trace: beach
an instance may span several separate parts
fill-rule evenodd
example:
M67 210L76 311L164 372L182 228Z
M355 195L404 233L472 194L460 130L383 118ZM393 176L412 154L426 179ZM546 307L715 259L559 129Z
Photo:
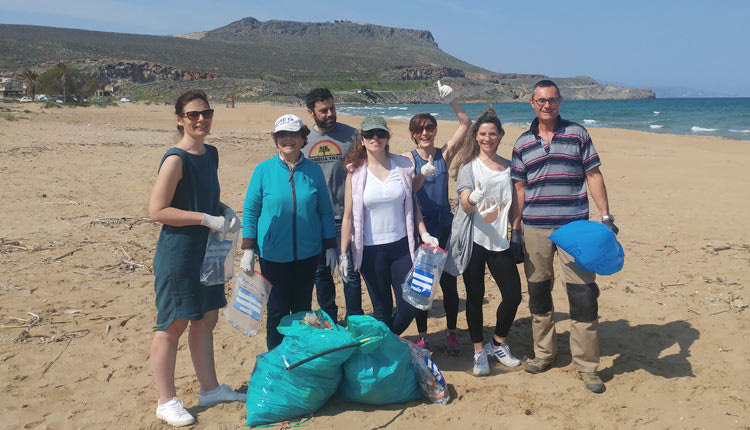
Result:
M352 404L333 398L299 428L409 429L422 428L592 428L750 429L750 290L750 233L748 187L750 183L750 147L747 142L714 137L672 135L593 127L590 132L603 163L601 167L626 258L622 272L597 278L601 293L599 300L600 374L607 387L603 394L592 394L576 377L570 357L568 303L559 278L553 291L560 352L552 369L536 376L492 362L491 377L472 376L472 349L464 317L465 291L459 277L460 311L458 321L461 355L451 358L442 349L446 323L440 299L430 313L429 326L434 361L443 372L453 400L444 406L422 401L382 406ZM169 429L154 416L158 395L149 364L149 350L156 324L152 261L160 226L148 218L147 203L161 157L178 138L172 106L125 102L116 107L43 108L40 103L2 104L12 112L0 120L0 202L0 368L2 417L0 429L118 428ZM222 200L240 213L253 167L276 152L270 134L274 120L283 113L296 113L310 126L310 115L301 107L243 103L228 109L218 100L211 133L205 142L218 147ZM244 392L257 355L266 351L264 326L256 337L244 336L221 315L213 337L218 380ZM178 395L198 421L195 428L216 429L242 428L245 423L245 404L235 403L206 408L197 407L199 389L187 347L187 336L183 336L178 353L175 381ZM533 356L526 283L522 273L523 299L509 337L510 348L518 358ZM500 294L491 278L487 278L484 332L489 339ZM399 153L412 148L405 120L388 120L392 130L391 151ZM521 127L509 126L497 152L508 159ZM440 120L437 145L446 141L458 123ZM358 128L359 118L339 116L339 121ZM344 313L342 286L337 282L340 318ZM403 336L413 340L417 331L414 322ZM600 219L592 201L590 219ZM372 309L365 291L365 310Z

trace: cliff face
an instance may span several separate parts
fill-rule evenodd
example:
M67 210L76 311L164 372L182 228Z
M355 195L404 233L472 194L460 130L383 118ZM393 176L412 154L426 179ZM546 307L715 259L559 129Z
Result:
M108 60L82 60L71 62L73 66L85 73L95 77L103 84L109 84L115 87L124 83L132 83L143 84L161 81L193 81L213 79L217 78L215 74L195 72L151 62L142 61Z
M430 31L423 30L403 29L342 21L315 23L273 20L263 22L251 17L248 17L234 22L228 25L205 33L204 38L211 40L220 40L236 42L253 41L276 42L283 40L302 38L309 39L329 39L338 41L367 40L398 39L411 39L438 47Z

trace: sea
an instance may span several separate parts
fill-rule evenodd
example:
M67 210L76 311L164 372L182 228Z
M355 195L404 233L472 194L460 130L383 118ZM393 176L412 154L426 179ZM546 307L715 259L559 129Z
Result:
M577 122L588 128L602 127L628 129L656 133L708 136L718 136L739 140L750 140L750 98L657 98L644 100L564 100L560 107L560 113L563 118ZM337 105L337 113L346 115L361 116L375 114L394 119L409 119L417 113L428 112L440 120L456 120L455 114L448 104L409 104L405 105L361 105L357 106ZM503 124L528 127L536 115L528 102L522 103L492 103ZM477 118L486 108L488 103L461 103L463 107L472 119Z

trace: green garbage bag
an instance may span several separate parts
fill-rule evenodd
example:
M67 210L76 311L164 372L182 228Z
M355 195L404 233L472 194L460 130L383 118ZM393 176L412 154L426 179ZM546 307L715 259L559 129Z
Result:
M348 318L347 329L353 334L360 345L343 365L344 375L335 396L347 401L377 405L407 402L424 397L411 364L411 353L407 343L391 332L386 325L370 316L352 316Z
M269 352L257 356L256 363L250 378L247 393L247 426L273 423L298 417L317 411L335 392L342 377L342 365L357 348L347 348L323 355L287 371L287 367L325 351L356 343L352 334L336 324L322 311L318 310L313 312L301 312L283 318L278 329L285 336L281 344ZM314 327L301 322L308 313L314 315L321 325L329 328Z

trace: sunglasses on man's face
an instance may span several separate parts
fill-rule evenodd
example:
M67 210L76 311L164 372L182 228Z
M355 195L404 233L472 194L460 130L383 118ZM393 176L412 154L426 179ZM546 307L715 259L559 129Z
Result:
M362 134L363 138L367 139L371 139L376 136L381 139L385 139L390 137L388 131L381 129L375 129L371 130L363 131Z
M214 111L214 109L205 109L207 110L199 111L193 111L185 112L184 111L183 116L188 118L193 121L198 120L201 115L202 115L204 119L211 119L213 115Z

